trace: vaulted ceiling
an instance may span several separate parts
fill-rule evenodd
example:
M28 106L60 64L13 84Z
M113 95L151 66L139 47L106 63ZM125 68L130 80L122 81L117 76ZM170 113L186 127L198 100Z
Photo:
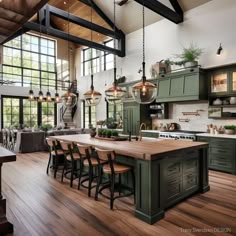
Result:
M31 22L37 22L37 15L35 14L44 4L48 3L50 5L63 10L67 13L72 14L90 22L91 20L91 9L89 4L84 4L84 2L91 2L86 0L18 0L3 0L0 3L0 43L15 32L20 29L25 22L30 19ZM118 4L123 0L116 0L117 4L116 9L116 22L117 28L122 30L126 34L134 31L142 27L142 16L140 18L142 7L137 0L127 0L125 4L121 6ZM64 32L68 34L68 30L71 35L85 39L91 40L91 30L87 28L70 22L68 28L68 22L66 18L63 19L51 14L50 19L50 25L54 28ZM93 0L96 5L100 8L111 21L113 21L113 0ZM185 11L210 1L212 0L178 0L178 1L184 12ZM145 16L146 26L164 18L148 8L145 8L146 15ZM112 30L112 27L94 10L92 10L92 22L106 29ZM94 42L100 42L110 37L101 33L93 31L92 36ZM173 8L169 0L158 0L171 9Z
M23 24L29 20L32 16L48 2L48 0L2 0L0 3L0 44L3 42L15 32L21 28Z

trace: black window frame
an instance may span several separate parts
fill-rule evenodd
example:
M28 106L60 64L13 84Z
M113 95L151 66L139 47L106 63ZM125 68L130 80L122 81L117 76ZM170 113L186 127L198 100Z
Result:
M92 124L92 112L91 108L93 107L89 106L86 106L86 104L84 100L82 101L83 109L83 128L87 128L85 126L85 121L86 111L85 113L86 109L84 108L88 107L89 111L88 114L89 120L89 124ZM95 114L97 117L97 112ZM95 104L94 107L96 108Z
M1 128L5 127L4 126L3 114L4 102L4 98L19 99L19 125L23 125L24 121L23 103L23 99L28 99L28 97L22 96L17 96L5 95L1 95ZM38 112L38 114L37 125L40 126L42 125L42 106L41 102L37 102ZM57 104L55 103L54 102L53 98L51 103L55 104L54 105L54 126L58 125L57 124Z
M45 89L52 88L56 90L56 89L60 89L59 83L57 76L57 41L54 39L49 38L37 35L30 33L26 33L19 36L18 35L20 45L19 47L9 46L10 41L3 45L3 50L4 52L5 48L11 49L14 50L19 50L20 52L20 59L21 61L20 66L12 64L12 65L4 63L4 56L6 56L3 52L2 65L2 76L5 77L9 76L7 75L13 76L11 77L17 76L21 77L20 81L21 87L29 87L32 81L32 85L32 86L36 88L40 87L41 85L42 89ZM38 58L38 69L27 67L23 65L24 56L23 55L24 53L37 54ZM37 48L38 46L38 51L36 52L32 50L25 49L23 46L24 42L23 38L26 34L32 37L37 37L38 41ZM53 71L49 70L49 63L48 61L44 64L47 64L47 70L43 69L42 68L42 56L46 56L48 60L50 56L52 59L53 57L54 63L50 63L50 64L54 64L54 68ZM52 56L49 52L46 53L41 51L41 48L45 45L42 45L42 40L47 40L47 45L50 41L54 43L54 48L51 48L48 44L47 49L51 49L55 51L54 52ZM22 72L21 73L20 75L15 74L14 72L10 73L4 72L4 68L8 68L6 67L12 68L12 72L14 69L18 69ZM39 72L39 76L35 78L32 74L35 71ZM31 72L31 76L23 74L27 70L31 71ZM37 79L39 82L37 83L33 82L33 78ZM46 72L47 76L46 80L43 76ZM31 49L32 44L30 40L29 44ZM45 82L43 85L42 80L46 81L46 85ZM53 75L53 79L50 78L50 75ZM33 63L33 60L31 59L31 63ZM28 82L26 79L24 78L28 78ZM15 40L14 38L12 41Z

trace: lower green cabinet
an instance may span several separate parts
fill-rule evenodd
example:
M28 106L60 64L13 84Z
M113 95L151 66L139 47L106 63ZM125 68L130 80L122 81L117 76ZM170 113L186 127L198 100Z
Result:
M209 157L208 161L209 169L217 170L234 174L236 174L236 140L234 139L227 138L207 137L198 137L197 139L198 141L207 142L209 143L208 155Z
M147 132L143 131L142 134L143 137L157 138L159 137L159 133L153 132Z

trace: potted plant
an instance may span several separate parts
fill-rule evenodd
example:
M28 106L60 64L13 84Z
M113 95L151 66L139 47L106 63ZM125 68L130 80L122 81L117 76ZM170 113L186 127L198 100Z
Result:
M177 65L184 65L185 69L187 67L193 67L198 65L198 61L197 61L202 54L203 53L203 49L196 46L197 45L192 44L187 48L183 47L183 52L181 54L177 54L176 57L180 59L180 61L174 63Z
M45 131L46 132L51 129L52 129L52 125L48 124L42 124L41 126L41 130Z
M112 136L117 137L118 135L118 131L114 130L113 129Z
M98 136L101 137L102 137L103 133L103 129L98 129Z
M102 133L102 137L106 137L107 130L105 129L103 129Z
M109 129L115 129L117 127L117 123L115 119L113 118L107 118L104 123L107 127Z
M112 133L111 130L107 130L106 135L109 139L110 138Z
M225 133L226 134L230 134L231 135L235 134L235 132L236 126L232 125L226 125L225 127L224 125Z

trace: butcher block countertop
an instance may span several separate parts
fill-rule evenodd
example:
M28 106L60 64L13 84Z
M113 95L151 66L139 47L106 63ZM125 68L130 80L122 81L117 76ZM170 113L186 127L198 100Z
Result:
M140 159L151 160L156 159L158 155L162 154L166 154L172 152L188 149L198 149L207 148L208 144L204 142L197 142L177 140L161 139L155 139L143 138L142 141L134 141L136 140L128 141L117 141L103 140L90 137L90 134L78 134L76 135L53 136L49 137L55 139L62 141L91 145L95 147L114 150L117 154L129 156Z

